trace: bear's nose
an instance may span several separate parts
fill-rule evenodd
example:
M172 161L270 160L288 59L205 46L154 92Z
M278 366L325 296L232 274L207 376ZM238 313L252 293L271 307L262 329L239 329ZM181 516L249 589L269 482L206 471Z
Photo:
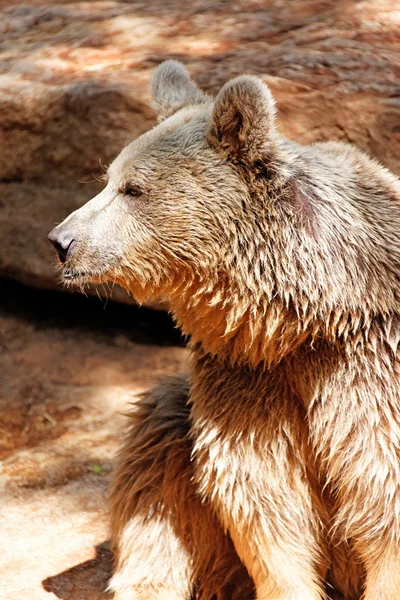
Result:
M64 263L71 254L75 245L75 240L70 232L61 230L57 227L52 230L48 236L49 241L52 243L56 250L60 261Z

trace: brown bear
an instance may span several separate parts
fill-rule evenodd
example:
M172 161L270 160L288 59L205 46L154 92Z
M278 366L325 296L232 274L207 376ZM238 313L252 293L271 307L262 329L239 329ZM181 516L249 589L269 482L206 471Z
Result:
M181 64L169 60L156 69L152 82L153 101L162 122L124 149L108 169L106 189L54 229L49 237L57 249L64 281L81 286L89 282L116 281L142 302L153 297L167 298L176 321L190 340L192 367L189 376L173 378L147 394L133 413L131 428L121 455L112 490L112 528L118 564L111 585L119 600L176 600L230 598L269 600L315 600L329 597L333 585L348 598L363 596L365 600L398 600L400 593L400 191L399 180L360 151L342 143L319 143L307 148L278 135L274 102L268 87L255 76L239 76L223 86L215 100L200 91Z

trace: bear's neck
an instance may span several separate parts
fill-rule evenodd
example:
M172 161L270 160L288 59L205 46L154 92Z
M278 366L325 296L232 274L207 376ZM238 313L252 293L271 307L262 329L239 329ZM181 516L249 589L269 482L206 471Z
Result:
M277 293L272 299L270 294L256 298L250 293L240 293L233 287L228 287L225 279L210 280L194 282L183 287L178 286L170 297L170 306L175 319L184 334L189 337L189 346L202 354L209 354L234 364L246 364L254 367L264 363L266 368L273 368L285 357L292 355L302 348L312 348L322 341L329 346L340 346L348 357L366 346L384 344L396 355L400 346L400 313L381 314L361 306L355 308L320 306L314 307L307 298L299 299L283 298Z
M321 324L309 319L299 320L299 315L294 306L277 297L272 300L268 297L255 298L251 292L246 294L230 286L220 277L213 280L193 282L189 285L178 287L170 297L170 305L174 318L184 334L189 337L190 348L200 349L205 353L217 356L232 363L244 362L255 366L264 362L269 368L308 339L312 340Z

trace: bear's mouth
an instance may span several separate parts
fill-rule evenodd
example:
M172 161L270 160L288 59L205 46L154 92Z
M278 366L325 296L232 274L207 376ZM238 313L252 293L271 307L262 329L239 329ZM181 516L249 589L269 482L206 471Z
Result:
M66 267L61 270L61 283L68 287L73 287L81 289L83 292L83 288L91 284L105 284L106 282L113 281L114 279L109 271L104 272L74 269L70 267Z
M62 275L63 279L67 280L68 281L72 281L78 279L85 279L89 277L90 276L88 272L84 271L76 271L69 268L63 270Z
M86 285L93 283L104 283L105 277L97 273L69 268L64 268L61 272L61 281L64 285L77 287L81 288Z
M82 271L74 270L70 268L66 268L61 270L60 277L60 282L66 286L82 288L92 282L94 281L88 271Z

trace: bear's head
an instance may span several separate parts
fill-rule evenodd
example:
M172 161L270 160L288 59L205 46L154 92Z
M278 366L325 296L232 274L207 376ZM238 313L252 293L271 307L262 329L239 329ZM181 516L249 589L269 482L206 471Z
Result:
M130 290L140 302L158 296L169 296L173 287L192 280L209 279L212 274L235 251L235 246L246 241L238 231L249 218L250 193L246 174L254 179L257 173L267 174L274 150L274 102L267 87L257 78L249 76L239 77L225 85L214 102L196 87L182 64L168 60L155 71L152 81L153 104L160 116L160 124L128 145L108 168L104 190L54 229L49 237L57 248L63 280L76 283L116 281Z
M347 166L339 161L334 173L333 158L319 160L318 154L280 137L276 130L274 100L267 86L256 76L240 76L226 83L214 100L200 90L180 63L168 61L157 67L152 80L153 105L160 115L159 124L126 147L108 168L105 189L54 229L49 236L58 251L63 281L81 286L91 282L116 282L130 291L139 302L160 297L168 299L178 322L195 343L200 341L208 352L228 353L232 359L249 356L253 362L276 360L311 334L309 328L319 327L326 307L326 319L340 302L342 291L349 281L362 283L361 287L353 286L349 302L357 306L367 281L354 277L360 263L356 227L353 242L347 224L351 222L353 208L334 196Z

